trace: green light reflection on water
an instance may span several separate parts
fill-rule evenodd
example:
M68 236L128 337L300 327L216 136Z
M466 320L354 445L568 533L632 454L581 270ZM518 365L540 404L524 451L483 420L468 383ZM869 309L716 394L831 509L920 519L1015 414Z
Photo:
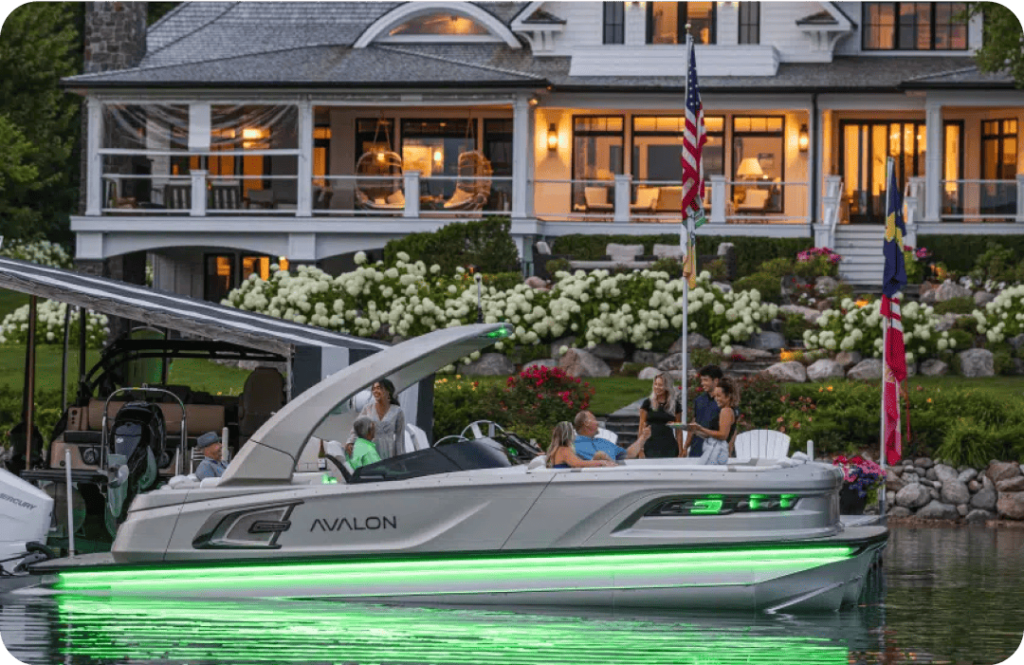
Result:
M685 621L660 621L518 613L499 611L394 607L322 602L177 600L144 598L95 598L65 594L58 597L59 635L63 655L101 661L208 663L437 663L509 664L518 663L612 663L654 665L673 663L713 664L718 663L798 663L805 665L848 663L848 647L843 639L756 633L740 622L733 626L718 625L715 629Z

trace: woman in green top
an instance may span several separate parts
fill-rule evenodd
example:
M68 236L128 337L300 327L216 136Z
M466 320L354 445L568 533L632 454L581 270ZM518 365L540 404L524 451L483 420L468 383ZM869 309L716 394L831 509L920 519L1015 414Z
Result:
M348 444L345 449L346 460L353 469L357 469L362 466L380 461L380 457L373 441L376 431L376 425L370 417L360 416L353 425L356 437L354 442Z

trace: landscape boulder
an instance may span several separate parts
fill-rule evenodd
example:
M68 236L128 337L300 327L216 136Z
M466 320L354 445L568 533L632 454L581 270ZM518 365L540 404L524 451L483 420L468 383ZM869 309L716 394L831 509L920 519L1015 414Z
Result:
M971 495L966 485L954 479L947 481L943 481L940 493L940 498L943 503L955 505L966 504L970 501Z
M997 494L994 488L989 488L983 487L973 495L968 503L971 508L989 510L995 510L997 503Z
M645 350L635 350L632 357L632 362L647 365L656 365L664 359L668 354Z
M954 298L971 297L972 295L971 291L965 287L951 280L947 280L931 293L935 293L935 302L945 302Z
M934 478L944 482L946 481L955 480L958 478L958 473L956 469L945 464L940 463L935 465L929 470L935 473Z
M559 360L559 367L566 371L569 376L576 377L607 377L611 375L611 370L608 364L593 354L580 349L569 349Z
M847 372L847 378L853 380L866 380L873 381L880 380L882 376L882 360L874 358L870 358L862 361L856 365Z
M996 508L999 516L1014 520L1024 520L1024 492L1007 492L999 494L998 500Z
M1000 492L1020 492L1024 491L1024 476L1018 476L1005 479L996 482L996 489Z
M617 343L599 343L593 347L586 349L592 354L604 360L615 360L620 361L625 359L626 355L625 350L621 344Z
M887 510L887 514L892 517L908 517L913 515L913 511L905 507L901 506L893 506Z
M652 380L663 373L655 367L646 367L640 371L638 375L638 379L643 380Z
M958 519L960 515L955 505L950 505L941 501L935 500L929 503L921 509L917 511L916 516L924 519L938 519L953 520Z
M555 358L559 358L561 355L560 350L562 346L572 349L577 337L573 336L566 336L551 343L550 350L550 355Z
M712 345L708 339L699 333L689 332L687 335L687 349L710 349ZM680 353L682 346L682 337L680 336L672 345L669 350L670 355Z
M994 370L994 358L992 352L986 349L974 348L959 353L957 356L960 361L961 373L963 376L972 378L979 377L991 377L995 375Z
M835 356L834 360L845 370L849 369L862 361L862 357L860 353L856 351L842 351Z
M792 361L782 362L772 365L765 370L766 373L782 382L789 382L802 383L807 381L807 374L804 367L801 363Z
M919 370L923 376L943 376L948 374L949 368L948 364L938 359L931 358L921 362Z
M475 361L463 366L462 373L474 376L509 376L515 372L515 368L512 362L504 354L496 353L483 353L479 359Z
M1001 462L995 461L990 464L984 473L993 483L997 483L1002 480L1016 477L1021 475L1021 470L1018 464L1013 462Z
M779 307L779 311L789 314L798 314L804 317L805 321L812 324L816 322L821 315L819 310L797 305L786 304Z
M987 303L995 300L996 294L985 291L978 291L974 293L973 297L975 304L978 308L982 308Z
M752 335L747 341L745 345L751 349L766 350L771 350L785 348L786 341L783 335L777 332L767 331L762 331Z
M806 373L808 380L813 382L826 381L832 378L843 378L845 375L843 368L838 362L828 359L819 359L806 368Z
M984 523L991 519L995 519L996 515L990 511L982 509L971 509L965 517L965 521L973 524Z
M530 287L537 290L548 290L548 285L546 281L542 278L537 276L530 276L525 280L525 284Z
M815 292L820 295L829 295L837 289L839 284L837 280L828 276L819 276L815 282Z
M1024 344L1024 332L1013 337L1008 339L1007 341L1017 352Z
M924 486L919 483L908 484L908 485L896 493L896 504L910 509L917 509L923 507L931 502L930 488Z
M544 367L550 369L558 367L558 361L552 358L545 358L532 361L523 365L522 371L526 371L534 367Z

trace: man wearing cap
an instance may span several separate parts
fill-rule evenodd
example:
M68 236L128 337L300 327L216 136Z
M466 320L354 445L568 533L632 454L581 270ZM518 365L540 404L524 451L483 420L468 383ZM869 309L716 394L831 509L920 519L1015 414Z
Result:
M220 477L223 473L227 466L221 459L222 444L219 435L213 430L202 435L197 439L196 448L200 450L204 453L205 457L201 462L195 472L196 477L201 480L205 478Z

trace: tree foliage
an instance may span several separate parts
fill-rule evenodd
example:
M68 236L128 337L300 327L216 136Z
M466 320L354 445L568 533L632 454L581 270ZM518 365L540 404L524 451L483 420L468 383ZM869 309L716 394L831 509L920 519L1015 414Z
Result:
M1008 7L992 2L971 2L968 7L969 16L981 14L983 18L983 44L976 54L975 58L980 70L984 72L995 72L1008 71L1013 77L1016 87L1024 89L1024 34L1020 21Z
M81 59L80 3L39 2L21 5L9 15L0 32L0 235L26 240L44 236L54 241L70 241L69 216L77 205L78 165L78 143L80 132L80 100L59 88L60 78L78 73Z

